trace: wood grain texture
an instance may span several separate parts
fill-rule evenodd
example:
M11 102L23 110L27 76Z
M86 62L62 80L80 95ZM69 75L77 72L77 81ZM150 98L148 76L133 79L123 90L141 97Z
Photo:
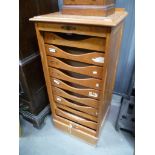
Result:
M90 121L86 119L82 118L72 114L61 110L57 108L56 110L55 110L57 115L65 118L78 123L82 125L86 126L95 130L97 126L97 123L96 123L92 121Z
M36 33L38 41L40 52L43 69L45 80L48 94L50 103L51 105L52 115L54 119L55 114L55 110L56 106L54 102L52 92L52 88L50 82L51 84L50 77L48 67L47 67L48 65L46 57L46 52L44 44L44 40L42 35L40 31L38 30L37 25L36 23L35 25Z
M100 57L104 59L104 55L106 54L103 53L93 52L82 54L72 54L68 53L65 51L53 45L50 45L46 44L45 47L46 47L46 51L47 55L59 58L63 58L76 61L81 62L87 63L89 64L93 64L99 66L103 66L104 64L104 62L95 62L94 59L99 58L100 58ZM53 49L57 52L50 52L50 49ZM81 51L83 50L81 49L80 49Z
M51 78L52 87L53 86L60 88L64 90L68 90L68 91L82 95L90 98L99 99L100 95L101 92L97 90L93 89L83 88L78 88L71 86L67 84L61 80L55 78Z
M98 111L96 108L88 107L90 106L79 105L73 102L71 102L64 98L58 95L54 95L54 99L56 103L64 105L73 108L71 109L76 109L83 112L87 113L91 115L95 116L99 115L98 114L97 110Z
M71 127L77 130L79 130L86 133L90 134L92 136L96 136L96 131L81 125L72 121L66 119L60 116L57 116L56 114L55 119L65 124L66 125L68 125L68 132L70 132L69 126L73 126Z
M50 76L58 79L74 83L79 85L84 86L88 88L94 88L92 89L100 90L101 88L101 80L97 79L91 78L80 79L69 76L58 70L53 68L49 68Z
M67 5L102 5L113 4L116 2L113 0L64 0L64 4Z
M73 66L69 65L58 59L53 57L49 57L47 58L48 60L48 65L51 67L55 68L69 71L85 75L89 75L88 76L97 78L102 79L102 69L103 69L102 67L92 66L86 65L88 66L83 67L79 66L81 67Z
M84 113L77 110L75 110L69 107L59 104L57 104L57 106L59 109L67 111L72 113L73 114L77 115L77 116L91 120L97 122L97 117Z
M100 102L99 106L100 104L99 111L99 115L98 119L100 126L98 126L97 133L98 137L99 136L101 129L101 123L104 117L111 102L112 95L113 91L115 78L117 69L117 65L119 58L120 47L121 43L123 27L123 22L119 24L119 25L112 29L111 33L109 33L107 37L106 54L107 59L105 63L107 70L106 69L107 74L105 75L107 75L105 79L106 80L104 86L103 90L105 91L104 96L104 100L102 106ZM102 99L102 94L101 97Z
M60 45L72 47L80 48L92 50L101 51L103 52L104 51L105 43L105 39L103 38L91 37L87 39L75 40L74 41L74 37L72 41L71 38L73 36L70 36L70 40L68 40L57 35L53 33L51 33L45 32L45 39L44 37L45 43L57 45Z
M70 24L54 23L44 23L40 22L39 24L38 22L38 28L40 31L55 32L59 32L73 34L87 35L92 36L102 37L106 37L106 34L108 30L108 27L94 26L80 25L74 24Z
M56 127L80 138L90 143L96 143L100 133L101 127L104 122L107 111L110 104L113 90L117 66L121 41L123 25L123 21L127 14L124 10L120 9L114 13L116 14L104 18L100 17L93 17L73 16L58 14L58 13L40 16L36 17L30 20L36 21L36 29L40 50L46 83L50 101L52 110L53 119ZM102 37L98 37L99 31L94 30L92 35L89 28L85 31L86 27L75 28L69 25L90 26L96 25L98 27L102 27L107 30ZM97 76L90 77L95 66L95 69L102 68L101 79L96 79L99 77ZM98 57L102 57L104 61L101 65L91 59L96 58ZM96 99L88 94L91 90L93 94L98 93L99 95ZM69 26L65 28L61 27L64 23ZM55 37L54 39L46 36L50 34ZM69 32L68 38L65 36L68 30ZM55 26L60 24L57 29ZM63 46L54 46L53 44ZM79 38L80 35L83 39ZM81 67L85 67L82 70ZM53 22L55 25L52 26Z
M100 26L111 26L106 28L110 29L110 27L116 26L123 20L124 20L127 15L127 12L122 9L123 8L115 9L115 13L111 15L106 17L96 16L95 18L90 16L70 15L64 15L59 12L48 14L34 17L28 20L33 21L42 22L59 23L75 24L86 25L93 26L91 25Z
M76 128L78 129L74 128L74 127L73 123L71 123L68 125L67 125L64 123L62 123L62 118L61 121L58 121L58 117L57 119L53 119L55 126L62 131L63 131L72 135L81 139L82 140L83 140L88 143L94 145L96 144L98 139L94 136L91 135L93 134L88 134L89 131L88 130L84 130L84 132L80 129L82 128ZM69 128L72 127L73 124L73 128Z
M101 17L105 16L103 17L108 16L114 14L115 10L115 8L113 7L102 9L104 8L96 8L98 7L94 8L86 8L88 9L84 8L70 7L69 8L64 5L62 9L62 14L70 15L74 15L89 16L103 16Z
M94 99L88 98L81 98L70 94L56 87L53 87L52 90L53 90L53 94L58 96L58 95L64 98L69 99L73 101L75 101L84 105L96 108L98 107L98 101Z

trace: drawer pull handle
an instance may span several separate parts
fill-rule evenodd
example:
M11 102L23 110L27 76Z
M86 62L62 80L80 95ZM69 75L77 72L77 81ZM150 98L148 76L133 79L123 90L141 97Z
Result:
M95 58L92 58L92 61L99 63L104 63L104 57L99 57Z
M57 52L55 51L57 50L53 48L49 48L49 51L53 53Z
M92 97L98 97L98 94L93 92L89 92L89 96Z
M60 83L58 80L54 80L54 84L55 82L58 86Z
M96 75L97 75L97 71L93 71L93 74Z
M67 30L76 30L76 27L67 25L65 26L61 26L62 29Z

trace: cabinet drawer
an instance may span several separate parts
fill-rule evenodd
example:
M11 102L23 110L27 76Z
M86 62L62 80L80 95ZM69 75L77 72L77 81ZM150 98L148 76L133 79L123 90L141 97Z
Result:
M94 108L88 106L82 105L80 103L80 105L76 103L69 101L66 99L58 95L54 95L54 99L56 103L64 105L76 110L84 112L91 115L96 116L98 115L98 110Z
M51 78L52 87L53 86L60 88L64 90L67 90L71 92L76 93L80 95L81 95L92 98L97 99L99 99L100 95L100 91L94 89L82 88L78 88L74 86L71 86L71 83L70 85L60 80L55 78Z
M74 129L80 130L84 132L93 136L96 136L96 131L95 131L91 129L86 127L74 122L64 118L64 117L59 116L55 115L54 117L54 121L55 119L67 125L69 126L67 127L72 127ZM67 130L72 130L70 128Z
M104 52L105 48L105 38L95 37L86 36L82 35L77 35L71 34L71 35L63 33L53 33L45 32L45 36L44 40L45 38L45 43L59 45L73 47L86 49L99 51Z
M64 110L71 113L83 118L91 120L95 122L97 122L97 117L90 115L86 113L80 112L82 111L75 110L71 108L58 103L57 106L59 109Z
M60 32L64 33L77 34L86 35L93 36L102 37L106 37L107 31L108 33L108 29L107 27L95 26L80 25L70 24L66 24L58 23L60 24L54 23L38 23L38 28L41 30L51 32Z
M63 58L76 61L78 62L82 62L90 64L98 65L99 66L103 66L104 64L104 58L105 60L104 55L105 55L104 53L94 52L87 52L89 53L82 52L82 54L80 54L80 51L83 51L81 48L78 52L77 48L75 51L75 49L71 51L72 50L68 51L68 52L63 50L53 45L50 45L46 44L45 47L46 49L46 53L47 55L59 58ZM77 54L72 54L74 53L79 53ZM73 53L68 53L71 52Z
M98 79L90 78L85 78L83 79L72 77L73 76L70 72L70 75L68 75L64 73L63 72L53 68L49 68L50 76L52 76L53 79L53 77L55 78L66 81L77 84L78 85L83 86L88 88L92 88L97 90L101 90L102 88L102 81Z
M84 98L78 97L74 95L72 95L56 87L53 87L52 90L54 95L60 96L67 99L74 101L83 105L89 106L92 107L97 108L99 103L97 100L89 98Z
M97 123L96 123L92 121L90 121L81 117L79 117L70 113L63 111L59 109L56 109L56 113L57 115L70 120L76 122L80 124L88 127L96 130L97 127Z
M69 71L85 75L89 75L88 76L97 78L102 79L102 74L103 68L101 67L86 65L85 64L83 65L82 63L78 63L69 61L66 61L64 64L64 60L62 61L56 58L52 57L47 57L48 61L48 65L51 67L52 67L60 69ZM73 65L75 66L72 66Z

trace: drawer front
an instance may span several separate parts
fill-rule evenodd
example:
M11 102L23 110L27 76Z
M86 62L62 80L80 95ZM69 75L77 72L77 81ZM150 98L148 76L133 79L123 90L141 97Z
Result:
M95 52L85 53L84 52L81 54L72 54L65 51L53 45L50 45L46 44L45 47L46 49L46 53L47 55L59 58L63 58L76 61L78 62L82 62L90 64L93 64L99 66L103 66L104 64L104 58L105 60L104 55L106 54L102 53ZM81 49L80 49L81 51L83 50Z
M55 118L53 119L55 119L67 125L68 125L69 128L68 129L70 133L71 128L83 131L84 132L93 136L96 136L96 131L95 131L91 129L81 125L72 121L68 120L63 117L55 115Z
M71 92L76 93L80 95L82 95L90 98L99 99L100 95L100 91L99 90L84 88L77 88L70 85L60 80L55 78L51 78L52 87L53 86L60 88L64 90L67 90Z
M98 79L92 78L87 78L83 79L72 77L72 73L71 75L68 75L64 73L63 72L58 70L54 68L49 68L50 75L53 79L53 77L58 79L66 81L77 84L78 85L83 86L88 88L92 88L97 90L101 90L102 86L102 81Z
M66 24L46 23L47 24L43 23L38 23L38 26L40 30L51 32L60 32L64 33L77 34L86 35L93 36L102 37L106 37L107 31L108 33L108 28L98 26L94 26L80 25L70 24Z
M77 102L83 105L89 106L92 107L97 108L99 103L97 100L89 98L84 98L78 97L74 95L72 95L68 93L63 90L56 87L53 87L52 90L54 95L58 95L64 98Z
M78 35L73 35L73 34L71 35L63 33L64 34L60 33L51 33L45 32L44 37L45 43L57 45L59 45L73 47L86 49L100 51L100 52L104 52L105 50L105 38L94 37Z
M86 126L95 130L96 130L97 126L97 123L96 123L92 121L90 121L81 117L79 117L70 113L63 111L59 109L56 109L56 113L57 115L70 120L78 123L82 125Z
M82 68L80 65L82 65L84 64L79 63L72 62L74 63L72 63L68 61L69 62L65 63L62 61L56 58L52 57L48 57L48 64L51 68L52 67L60 69L69 71L85 75L89 75L88 76L97 78L102 79L102 72L103 68L101 67L94 66L84 65L84 68L83 66ZM77 66L72 66L66 63L74 64L72 65L77 65ZM78 67L78 64L79 66L81 67Z
M69 107L65 106L61 104L57 104L57 106L59 109L64 110L71 113L83 118L91 120L95 122L97 122L97 117L84 113L80 111L75 110Z
M66 99L58 95L54 95L54 99L57 104L60 104L71 108L79 111L84 112L91 115L96 116L98 115L98 110L92 107L87 106L83 105L80 104L80 105L76 103L69 101Z

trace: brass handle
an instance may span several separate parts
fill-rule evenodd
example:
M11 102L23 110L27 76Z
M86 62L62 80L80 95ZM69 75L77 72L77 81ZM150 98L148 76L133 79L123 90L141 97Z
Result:
M62 29L67 30L76 30L76 27L75 26L65 25L66 26L61 26Z

